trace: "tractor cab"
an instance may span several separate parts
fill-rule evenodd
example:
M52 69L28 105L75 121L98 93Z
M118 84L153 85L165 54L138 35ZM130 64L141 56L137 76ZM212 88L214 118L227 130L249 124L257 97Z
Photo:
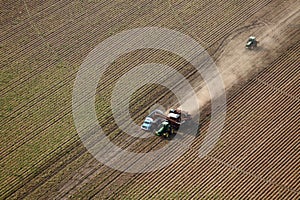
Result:
M250 36L246 44L246 48L248 49L252 49L258 46L257 45L258 42L254 36Z
M174 134L174 130L173 129L168 121L164 121L161 125L158 131L156 131L156 135L159 136L163 136L167 138L171 135Z

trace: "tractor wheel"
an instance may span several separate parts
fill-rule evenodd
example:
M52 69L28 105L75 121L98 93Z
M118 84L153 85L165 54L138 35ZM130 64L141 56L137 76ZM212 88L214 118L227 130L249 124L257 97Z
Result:
M167 133L165 133L162 135L166 138L169 138L169 133L165 132Z

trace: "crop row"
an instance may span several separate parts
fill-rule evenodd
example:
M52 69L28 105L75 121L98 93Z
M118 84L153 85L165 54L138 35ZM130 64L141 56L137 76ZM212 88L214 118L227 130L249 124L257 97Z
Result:
M50 91L49 88L43 95L33 98L33 99L30 103L32 104L26 105L20 104L16 110L19 112L17 112L17 116L13 113L6 119L10 119L12 117L16 117L20 115L23 112L32 108L32 106L36 105L37 102L34 100L42 100L49 96L51 93L54 97L55 95L54 91L55 92L57 92L56 90L57 88L55 86L59 85L59 88L63 87L63 86L65 82L69 82L73 80L76 73L76 71L69 76L64 79L64 81L63 81L58 84L53 86L53 91L51 87ZM19 119L21 122L22 118L20 117L16 118ZM159 19L159 16L158 18L155 19ZM23 111L19 110L22 109ZM212 42L214 42L213 40ZM5 121L4 122L5 124Z
M269 70L276 68L282 70L288 65L290 70L295 73L298 65L294 62L290 62L298 52L299 46L296 45L260 74L249 82L246 86L234 95L234 98L229 99L228 107L228 120L221 140L226 146L221 145L206 159L200 161L197 157L197 148L202 141L196 140L200 143L195 145L195 151L188 154L183 162L177 161L176 168L172 166L161 172L151 173L147 175L137 175L122 187L114 192L116 196L124 194L126 198L126 191L129 197L137 193L139 198L148 197L160 191L182 191L193 197L189 189L198 186L196 192L194 191L195 198L200 196L202 191L206 191L206 195L214 188L222 188L223 197L243 197L248 196L256 197L261 196L283 198L296 198L299 187L297 180L297 175L294 173L297 167L297 157L295 149L297 146L297 115L299 115L299 100L295 102L293 99L279 92L273 93L273 89L258 82L259 79L267 74ZM268 126L265 121L258 121L243 117L255 112L268 115L268 113L261 110L263 106L274 98L277 100L275 105L267 105L274 110L274 115L261 117L272 119L276 122ZM282 77L280 73L274 73L270 78L275 78ZM182 181L182 185L177 185L172 187L172 183L177 183ZM248 127L249 122L255 123L255 127ZM128 192L126 185L133 184ZM203 130L208 128L208 122L203 126ZM261 96L263 100L257 101L257 96ZM284 59L288 54L290 59ZM289 85L287 82L282 85ZM277 191L283 195L277 194ZM277 108L281 106L285 108ZM239 162L234 160L239 159Z
M63 113L69 113L70 112L69 109L62 112ZM35 105L34 103L33 105ZM68 81L68 80L67 79L67 81ZM117 175L117 177L118 177L118 176ZM102 184L101 183L101 185L102 185ZM104 183L104 185L105 185L105 184ZM98 189L98 191L99 191L99 190Z

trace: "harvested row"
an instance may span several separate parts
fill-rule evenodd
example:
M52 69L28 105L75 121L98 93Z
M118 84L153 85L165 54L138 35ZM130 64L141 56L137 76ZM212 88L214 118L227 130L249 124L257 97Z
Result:
M96 193L100 191L98 190L99 191L95 190L97 191L93 191L91 195L91 196L96 195L100 195ZM102 184L98 187L103 188L103 184L106 185L104 181L103 183L100 183ZM70 111L64 110L63 111L63 112L67 113ZM110 182L111 181L108 181L108 186ZM115 176L118 177L120 176ZM119 179L114 179L117 180ZM33 105L35 105L34 103ZM129 142L128 144L130 144ZM97 184L96 183L96 185L97 185Z
M66 1L59 0L61 1L52 1L42 2L38 1L22 2L21 1L19 5L15 5L15 2L11 2L11 4L6 3L5 1L5 5L2 5L4 10L8 10L10 9L14 11L20 13L13 13L13 15L16 15L21 14L21 18L25 18L25 16L28 17L29 13L31 18L37 18L41 16L41 13L48 15L50 15L56 10L51 10L54 6L58 6L63 7L70 2ZM14 36L21 31L27 30L32 27L28 26L28 22L29 24L31 19L27 18L23 21L18 23L12 26L8 23L10 19L3 20L2 22L4 26L6 31L1 32L0 35L0 40L3 41L13 42L12 36L13 37ZM10 18L14 18L11 13L6 13L6 16L4 13L6 12L3 12L4 16L0 17L6 18L4 17ZM26 7L29 8L34 8L27 11Z
M83 59L83 55L85 56L96 45L101 41L110 36L112 27L116 26L120 23L124 23L128 27L134 16L139 15L139 10L133 8L138 7L146 7L151 6L159 8L158 12L165 8L161 1L156 4L152 4L151 2L139 2L130 9L131 4L126 6L121 11L117 9L123 6L124 2L104 5L100 4L100 5L97 4L91 8L87 7L86 9L89 10L90 23L79 23L75 24L69 21L62 23L62 25L45 33L44 40L46 41L42 41L38 38L32 41L25 46L21 48L13 55L9 54L11 58L21 57L27 55L35 54L39 55L39 52L33 51L45 42L50 45L53 50L56 57L55 59L69 60L75 63ZM42 54L40 58L42 62L42 68L38 66L34 66L30 73L22 74L23 79L28 80L38 75L37 71L46 70L43 68L49 68L53 67L53 63L43 62L44 58L48 58L49 54ZM88 18L86 13L81 13L73 19L73 20L86 22ZM4 92L10 91L7 89L12 86L16 87L17 85L21 86L19 78L16 78ZM64 48L62 43L73 46L73 48ZM60 14L61 10L59 13L53 13L54 16L48 16L53 19L55 16ZM73 49L75 47L78 48L75 54ZM141 18L147 19L148 15L145 15ZM42 24L43 20L35 22ZM97 20L103 18L104 22ZM95 42L95 38L100 39ZM159 17L156 15L154 20ZM110 15L115 14L114 17Z
M112 21L113 21L113 20L112 19ZM52 43L51 42L51 44L52 44ZM58 53L59 53L59 52L58 51Z
M58 28L58 31L50 32L50 34L45 36L45 40L47 37L47 43L51 44L51 49L62 49L58 47L61 45L60 40L50 41L58 37L59 32L61 34L63 30L69 27L68 31L71 34L67 34L73 42L75 37L73 37L74 33L81 35L85 35L83 31L88 31L82 27L70 26L73 24L67 23L62 25L62 27ZM235 23L233 24L222 24L222 27L216 25L209 28L209 32L203 35L207 35L203 41L204 41L211 45L213 43L223 37L223 35L219 35L215 34L214 37L217 38L213 41L211 41L212 32L218 30L218 32L227 32L223 30L229 28L231 31L239 25L239 23ZM232 21L238 18L241 24L242 21L241 16L245 19L247 19L252 15L258 10L262 8L267 4L263 3L259 4L257 2L253 2L254 7L253 5L250 9L240 10L240 8L234 8L233 10L237 14L233 15ZM44 68L38 68L31 71L35 74L22 75L22 82L20 82L18 78L14 83L11 83L9 87L4 90L6 94L6 92L10 91L15 84L21 86L24 82L29 80L33 76L38 75L41 71L39 70L44 70ZM85 45L87 41L90 41L94 37L94 33L87 36L89 37L83 39L84 43L77 44L75 45L79 47ZM225 7L223 11L212 9L209 16L216 16L215 14L225 11L227 7L226 7ZM55 53L64 57L68 57L64 53L59 50L55 50ZM203 20L208 17L201 14L198 19L203 21ZM109 20L107 24L111 25L117 20ZM27 47L34 48L34 44L29 43ZM26 49L21 50L25 55L27 51L24 51L28 48L24 48ZM218 21L216 17L212 18L208 19ZM92 11L97 12L97 7L92 9ZM82 15L81 14L78 18L79 21L82 16ZM159 20L161 20L162 16L159 16ZM35 42L37 46L41 44ZM96 14L100 16L101 12ZM228 7L229 6L233 5L228 3ZM196 25L192 21L193 26ZM16 54L16 55L20 56L20 53ZM118 17L123 19L123 17L118 16ZM245 14L249 12L248 16ZM218 3L222 3L219 0ZM180 2L178 6L183 2ZM69 43L67 40L65 43ZM69 54L71 52L66 52Z
M27 111L31 109L33 109L33 107L39 107L39 103L43 103L44 105L44 101L48 100L49 96L53 96L55 99L56 93L61 93L61 91L60 90L65 88L66 87L66 83L70 84L70 89L72 88L73 82L76 75L77 70L70 73L72 74L67 74L68 76L63 78L63 80L49 89L47 89L45 93L41 96L40 97L40 93L36 93L39 94L31 100L29 105L25 104L20 104L19 108L17 108L17 112L16 114L12 113L7 119L12 123L12 121L15 125L15 128L18 123L22 123L22 125L19 130L17 128L17 131L23 130L23 129L25 125L24 120L26 120L26 113L22 118L22 113ZM36 129L38 129L47 125L47 123L42 126L41 127L40 123L38 127L27 127L27 129L33 129L32 133L37 133ZM32 139L31 135L32 134L28 133L23 135L26 137L30 136L29 137L28 139L22 138L20 138L20 142L24 143L22 142ZM69 95L63 99L61 99L62 103L70 102L71 99ZM57 113L53 113L56 115L49 115L49 113L47 113L49 119L48 123L49 122L56 116L57 118ZM63 105L62 110L57 111L60 113L69 113L63 111L66 109ZM9 121L5 120L3 120L3 125ZM14 144L14 146L18 146L20 145ZM68 106L72 106L69 103ZM10 119L15 119L14 121ZM9 145L8 148L10 148ZM127 14L128 15L131 13ZM57 102L56 105L57 107ZM31 122L30 120L29 123ZM12 150L11 148L10 151Z
M261 146L261 150L255 152L261 155L265 155L266 150L274 154L270 147L276 145L282 145L280 137L285 137L285 143L291 145L283 145L290 149L280 148L279 154L274 158L279 159L281 165L285 167L280 169L271 167L266 167L265 170L272 169L277 175L279 171L284 172L285 176L281 175L281 179L277 179L273 180L261 174L256 174L256 172L260 170L254 167L264 166L268 166L256 161L265 159L258 156L260 155L253 155L252 160L248 160L243 161L244 166L247 166L247 168L234 164L221 158L215 157L217 154L213 154L208 158L223 165L223 167L229 167L234 169L236 176L229 175L233 172L227 173L227 175L222 178L220 182L223 186L217 188L228 188L224 192L223 197L235 198L253 195L252 197L263 197L262 195L269 197L273 195L274 198L279 197L275 190L280 190L284 194L283 198L289 198L288 195L292 198L296 199L297 193L296 191L299 191L299 183L297 186L297 176L286 176L286 173L291 170L296 170L292 166L297 166L297 158L286 158L293 163L287 165L283 164L287 162L281 159L284 158L283 153L288 154L288 152L296 152L292 150L296 144L296 134L291 134L295 132L297 128L296 117L300 113L295 111L295 114L291 114L292 121L282 121L282 126L273 134L267 135L268 137L273 143L268 143L269 140L265 140L266 146ZM137 183L132 187L121 187L121 191L115 192L120 194L123 188L127 189L123 193L132 192L120 197L145 197L150 196L161 190L164 191L170 191L169 189L163 190L163 183L173 183L182 182L181 187L176 187L171 191L186 191L184 187L188 187L192 185L204 185L208 188L213 188L214 184L210 185L206 182L204 177L199 176L196 172L204 173L209 177L217 178L212 174L216 174L220 175L220 171L216 170L209 175L207 171L211 169L212 167L202 170L198 168L198 170L190 170L185 166L188 162L192 167L194 163L198 163L195 165L201 165L202 161L197 159L193 160L185 160L186 164L179 168L170 167L169 170L165 170L161 173L159 172L156 174L152 173L151 176L143 175L135 177L137 179L132 179L124 185L127 185L131 183ZM229 112L232 111L229 117L232 118L235 112L236 117L240 116L240 111L245 109L243 108L237 110L233 105L244 105L241 103L234 101L234 104L229 104ZM253 81L256 83L251 82L250 87L247 85L245 90L241 90L246 92L257 91L256 87L257 81ZM252 177L253 184L260 188L254 192L255 186L252 191L247 189L248 188L247 184L251 184L250 177ZM296 187L294 188L285 186L277 182L279 180L282 182L289 182ZM243 101L242 97L249 100L249 102L255 102L255 99L252 100L247 98L252 94L246 95L241 94L239 99ZM296 69L298 65L290 65L289 59L281 66L289 65L292 69ZM226 150L219 147L213 152L223 154ZM231 132L235 132L235 130L225 129L224 135L230 135ZM241 140L237 138L235 142L238 145L243 144L247 146L247 142L238 142ZM289 50L294 54L298 52L299 46L294 46L294 51ZM217 164L209 164L206 159L204 165L210 166L214 166ZM169 180L168 177L178 177L178 180ZM266 69L271 70L273 66L276 67L276 61L274 64ZM238 184L240 180L244 180L244 186ZM194 197L201 197L199 193L196 192ZM237 157L233 155L227 155L226 158ZM192 153L188 155L193 158L193 154L196 158L198 156ZM152 192L145 189L146 188L153 188ZM263 90L268 91L269 87L264 87ZM280 115L278 116L272 116L276 118L282 119ZM267 73L263 72L257 79L261 76L263 76ZM241 177L242 174L246 175L249 178ZM234 149L233 153L237 151L237 155L239 151L232 147ZM273 157L270 155L265 158L267 159ZM278 160L271 163L277 164ZM240 190L245 187L245 192ZM259 130L254 132L260 134ZM274 187L270 187L269 184L274 185ZM262 132L262 135L269 132ZM279 58L277 62L282 62ZM223 142L227 145L227 140ZM295 144L290 144L292 140ZM233 107L236 111L230 109ZM233 183L229 183L228 181L233 181ZM260 127L261 123L256 126ZM140 194L135 196L134 193ZM236 125L237 129L240 125ZM232 144L228 144L229 148ZM249 163L253 163L253 165L249 165ZM182 177L190 177L187 179ZM192 194L188 192L184 194ZM238 120L243 122L243 119ZM286 133L285 136L281 134ZM291 126L292 123L295 126ZM241 134L241 131L237 132ZM269 147L266 145L272 145ZM297 154L291 154L295 156ZM297 105L299 105L299 100ZM242 139L245 138L241 136ZM192 175L197 174L197 176ZM235 182L236 188L234 185ZM195 177L191 178L191 176Z
M166 179L166 175L165 174L164 176L164 180L158 181L157 180L158 183L162 182L166 183L164 182L171 182L173 181L169 181ZM165 171L166 174L168 174L169 177L169 175L168 170L167 172ZM145 179L149 180L149 176L148 178ZM172 173L170 176L172 177ZM174 169L171 170L174 171ZM143 192L145 192L144 190ZM190 185L190 184L189 183L189 185ZM140 197L139 196L139 198L140 198Z
M22 30L26 33L31 33L33 28L33 34L38 34L40 37L33 37L31 41L27 41L21 48L16 51L15 49L12 49L7 52L7 59L23 56L28 53L29 48L32 51L39 46L48 41L47 39L50 35L54 35L51 37L55 37L54 33L62 33L64 29L72 27L72 21L68 20L68 16L66 14L70 10L74 10L74 5L69 1L59 1L42 9L35 14L31 16L31 10L28 10L27 16L28 18L19 26L15 29L9 30L14 34L8 34L2 39L9 44L21 36L16 34L21 32L19 31ZM61 17L59 23L57 18L56 23L51 25L51 30L46 29L44 30L40 27L44 26L48 26L49 20L51 20L58 17L55 17L63 14L61 13L64 12L64 17ZM109 3L105 4L102 2L99 6L103 6L104 9L108 9L112 6L116 6L119 4L115 4ZM86 13L78 12L74 19L75 20L79 20L83 18ZM93 6L88 4L82 4L83 8L87 10L91 9L97 6ZM61 24L60 26L55 25L57 24ZM25 8L27 4L24 4Z
M23 118L18 118L21 119Z

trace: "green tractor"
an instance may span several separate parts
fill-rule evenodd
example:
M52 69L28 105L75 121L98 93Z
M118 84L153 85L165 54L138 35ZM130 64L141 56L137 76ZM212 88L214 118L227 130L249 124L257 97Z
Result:
M246 44L246 48L249 49L253 49L257 47L258 42L254 36L250 36Z
M166 138L170 138L170 136L175 135L178 130L179 130L180 126L181 125L186 123L192 119L191 115L186 112L179 109L170 109L168 114L167 116L163 114L157 113L156 116L166 120L163 122L162 122L159 128L155 133L158 136L163 136Z
M174 129L168 121L164 121L163 123L162 121L160 128L156 131L156 135L158 136L162 136L166 138L170 138L168 137L172 135L175 133Z

